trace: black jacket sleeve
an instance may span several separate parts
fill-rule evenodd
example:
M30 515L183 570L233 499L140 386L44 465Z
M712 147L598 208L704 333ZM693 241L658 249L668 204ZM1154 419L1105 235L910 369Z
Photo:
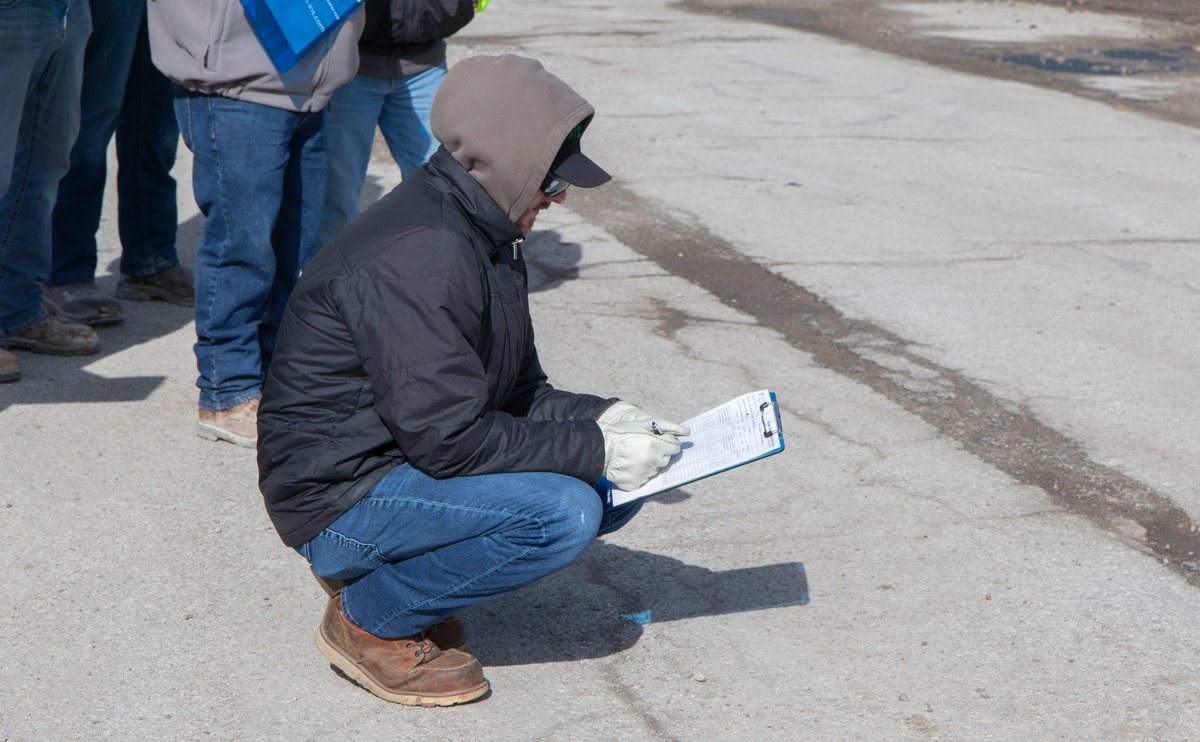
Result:
M438 230L405 238L409 245L420 238L432 241L428 250L464 256L459 262L441 261L434 272L392 269L384 258L373 260L371 270L356 272L347 285L344 311L373 391L375 410L411 464L437 478L500 472L549 471L593 482L602 474L604 447L601 430L591 420L571 421L518 417L490 406L487 372L476 350L484 330L484 293L472 247L460 238Z
M367 0L364 30L359 43L375 47L384 47L432 42L451 36L470 22L474 16L474 5L472 0Z

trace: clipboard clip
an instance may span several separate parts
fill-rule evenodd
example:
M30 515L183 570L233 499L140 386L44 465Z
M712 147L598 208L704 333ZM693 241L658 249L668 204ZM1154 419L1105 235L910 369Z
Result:
M772 406L770 402L762 402L759 407L760 418L763 426L763 434L764 438L769 438L775 435L775 431L770 427L770 419L773 415L769 416L766 412Z

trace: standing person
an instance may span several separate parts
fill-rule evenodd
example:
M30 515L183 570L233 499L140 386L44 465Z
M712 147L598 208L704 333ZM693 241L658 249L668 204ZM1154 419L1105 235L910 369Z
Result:
M334 666L377 696L397 703L447 705L474 700L489 689L477 659L461 650L465 635L452 613L519 588L574 562L597 535L623 526L642 503L605 510L595 488L602 475L624 490L638 487L667 463L688 431L619 400L556 390L540 367L528 305L526 265L519 247L541 210L565 202L567 186L595 187L610 177L580 151L580 140L595 111L587 101L534 60L509 55L468 58L451 68L433 105L433 129L442 146L429 162L339 233L306 268L286 311L260 414L259 479L269 515L285 543L299 550L320 578L346 582L330 599L316 638L319 649Z
M197 431L202 437L253 448L257 438L256 417L264 374L270 362L281 315L299 272L317 245L316 234L325 185L326 157L321 114L334 90L353 76L358 65L357 40L362 24L361 8L320 39L286 74L279 73L259 41L238 0L156 0L149 4L149 32L155 65L178 85L175 111L185 144L193 151L193 190L206 222L196 255L195 306L199 400Z
M12 348L59 355L83 355L98 352L100 343L93 330L85 326L61 322L43 308L40 282L48 276L51 257L51 218L59 181L68 170L70 152L80 124L80 92L84 51L91 26L87 0L18 0L0 5L0 167L0 348ZM0 349L0 381L16 381L21 375L16 356Z
M62 320L95 326L121 322L124 308L117 300L101 292L95 282L98 231L107 174L107 149L115 131L117 140L118 176L118 225L122 248L118 297L130 299L158 299L185 306L193 305L193 274L179 264L175 243L177 222L176 183L169 173L175 159L179 131L173 114L171 85L151 63L145 17L146 0L106 0L92 5L93 32L86 47L81 101L82 115L81 131L72 150L70 171L59 183L52 229L52 268L44 291L46 306Z
M360 62L357 76L334 93L326 113L326 136L329 155L328 180L317 243L323 245L357 214L369 162L377 124L403 176L407 177L436 151L437 145L429 124L431 104L446 73L446 39L473 20L475 0L366 0L364 31L359 41Z

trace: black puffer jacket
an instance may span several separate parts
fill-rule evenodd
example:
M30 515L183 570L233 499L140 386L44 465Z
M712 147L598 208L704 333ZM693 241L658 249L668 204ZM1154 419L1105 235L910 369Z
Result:
M441 148L423 168L357 218L308 264L289 301L259 411L260 484L270 516L286 545L307 542L365 495L389 470L406 461L435 478L502 472L550 471L594 482L603 472L604 439L594 420L613 400L555 390L547 381L538 360L528 306L525 263L517 244L521 236L513 216L530 207L534 192L566 131L593 113L591 107L557 79L521 63L482 65L447 77L434 109L435 134L455 147L455 154ZM468 144L454 132L460 104L487 110L488 101L469 102L480 90L495 87L496 106L526 106L526 129L498 128ZM472 173L461 163L506 162L509 166Z
M359 74L388 79L415 74L446 61L446 38L460 30L474 18L474 0L366 0L363 32L359 40Z

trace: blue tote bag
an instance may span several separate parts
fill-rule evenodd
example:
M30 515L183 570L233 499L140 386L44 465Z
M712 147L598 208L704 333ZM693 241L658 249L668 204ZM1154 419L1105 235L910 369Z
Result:
M343 20L357 9L366 0L241 0L247 20L254 29L270 59L281 74L287 72L325 34L334 32Z

